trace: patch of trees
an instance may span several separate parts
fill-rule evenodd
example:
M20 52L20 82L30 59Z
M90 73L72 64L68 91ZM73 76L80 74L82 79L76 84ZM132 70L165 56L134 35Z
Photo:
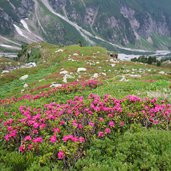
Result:
M18 52L18 56L17 60L28 62L38 62L38 61L41 57L41 53L39 48L32 48L30 49L27 44L23 44L25 45L22 45L22 49Z
M161 66L161 65L163 61L159 59L156 58L158 57L152 56L141 56L138 58L134 58L130 60L134 62L139 62L146 63L152 65L153 64L157 66Z

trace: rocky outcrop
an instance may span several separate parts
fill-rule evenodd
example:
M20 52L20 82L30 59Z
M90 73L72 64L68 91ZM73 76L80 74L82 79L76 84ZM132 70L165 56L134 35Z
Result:
M14 29L13 24L12 26L13 21L8 14L4 11L2 10L4 9L0 9L0 33L3 35L10 35L13 29Z

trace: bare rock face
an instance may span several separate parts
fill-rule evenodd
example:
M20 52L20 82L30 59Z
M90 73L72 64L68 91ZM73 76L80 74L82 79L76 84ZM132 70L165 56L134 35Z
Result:
M21 0L21 7L20 5L17 9L18 14L17 12L18 16L18 17L27 18L29 14L29 13L32 14L29 12L33 12L34 8L34 2L31 0Z
M139 34L138 36L137 30L139 29L140 25L140 24L135 17L135 11L132 9L128 7L123 6L122 8L121 6L120 12L125 18L129 20L130 25L133 31L136 38L137 39L139 39Z
M110 27L114 29L119 27L119 24L117 20L114 16L112 16L106 19L108 20L106 21L109 26L110 24Z
M7 1L6 4L5 8L0 8L0 34L3 35L13 35L15 29L14 28L13 24L19 22L21 19L29 17L33 12L34 10L34 2L31 0L21 0L17 5L11 1Z
M171 33L169 30L168 24L166 20L166 16L161 13L160 15L160 19L158 20L154 19L154 18L150 12L145 11L144 10L142 14L138 14L137 11L136 11L132 9L127 6L122 6L120 10L120 13L128 20L136 38L137 39L141 38L139 37L144 37L148 42L152 44L153 42L152 38L150 37L154 34L160 35L163 36L170 36L171 34Z
M12 24L12 20L8 14L1 9L0 10L0 33L6 35L11 34L11 30L13 30L13 28L14 28Z
M65 0L50 0L49 3L55 11L62 12L63 14L63 9L65 8L66 4L67 1Z
M135 11L132 9L128 7L121 7L121 10L120 11L123 16L128 19L130 23L132 28L136 30L137 29L140 27L140 24L135 17Z
M97 9L93 8L86 8L86 13L84 19L84 23L89 25L93 25L95 21L96 16L98 12L98 7Z

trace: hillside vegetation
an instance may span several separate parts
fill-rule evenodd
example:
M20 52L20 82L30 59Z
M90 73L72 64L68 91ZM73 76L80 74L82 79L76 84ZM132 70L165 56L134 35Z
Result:
M99 47L81 47L76 45L61 47L44 43L25 45L17 60L15 61L4 58L0 58L0 71L1 69L0 81L0 167L2 171L11 171L62 170L106 171L113 170L171 170L171 135L170 131L171 127L171 71L169 67L165 66L159 67L142 63L116 60L109 56L106 49ZM22 67L29 62L35 63L32 68Z

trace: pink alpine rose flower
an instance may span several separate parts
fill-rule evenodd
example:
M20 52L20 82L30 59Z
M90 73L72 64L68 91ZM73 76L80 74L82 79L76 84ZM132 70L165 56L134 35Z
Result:
M10 135L8 134L6 135L5 135L4 139L7 141L11 140L10 139Z
M106 134L110 134L111 132L110 128L106 128L105 131Z
M109 124L110 127L115 127L115 125L114 121L110 121Z
M32 139L30 135L29 135L25 137L24 140L25 141L30 141Z
M25 149L25 148L22 144L19 148L19 151L23 153L24 153Z
M104 137L104 133L102 132L98 132L98 137L101 137L99 138Z
M120 123L120 127L124 127L125 124L124 121L121 121Z
M159 124L159 121L158 120L154 120L153 123L155 125Z
M36 130L39 126L39 125L36 121L33 125L33 126Z
M79 141L80 143L84 143L85 141L84 137L79 137Z
M89 122L89 126L94 127L94 123L93 122Z
M73 137L70 139L74 142L78 142L78 138L77 137Z
M33 132L32 130L33 134L38 134L38 130L33 130Z
M54 133L60 133L60 129L59 128L55 128L53 129Z
M61 126L65 124L65 121L63 120L61 120L60 123Z
M33 145L31 144L28 145L28 150L32 150L33 149Z
M104 118L99 118L99 121L102 122L104 121Z
M57 140L56 136L52 136L51 138L50 136L50 141L51 143L55 143Z
M58 159L60 160L64 159L65 155L66 154L62 151L59 151L58 154Z
M42 143L43 141L42 137L38 137L32 140L34 144L35 143Z
M78 128L80 129L84 129L83 128L82 124L78 124Z
M46 124L42 124L38 127L42 130L46 127Z

